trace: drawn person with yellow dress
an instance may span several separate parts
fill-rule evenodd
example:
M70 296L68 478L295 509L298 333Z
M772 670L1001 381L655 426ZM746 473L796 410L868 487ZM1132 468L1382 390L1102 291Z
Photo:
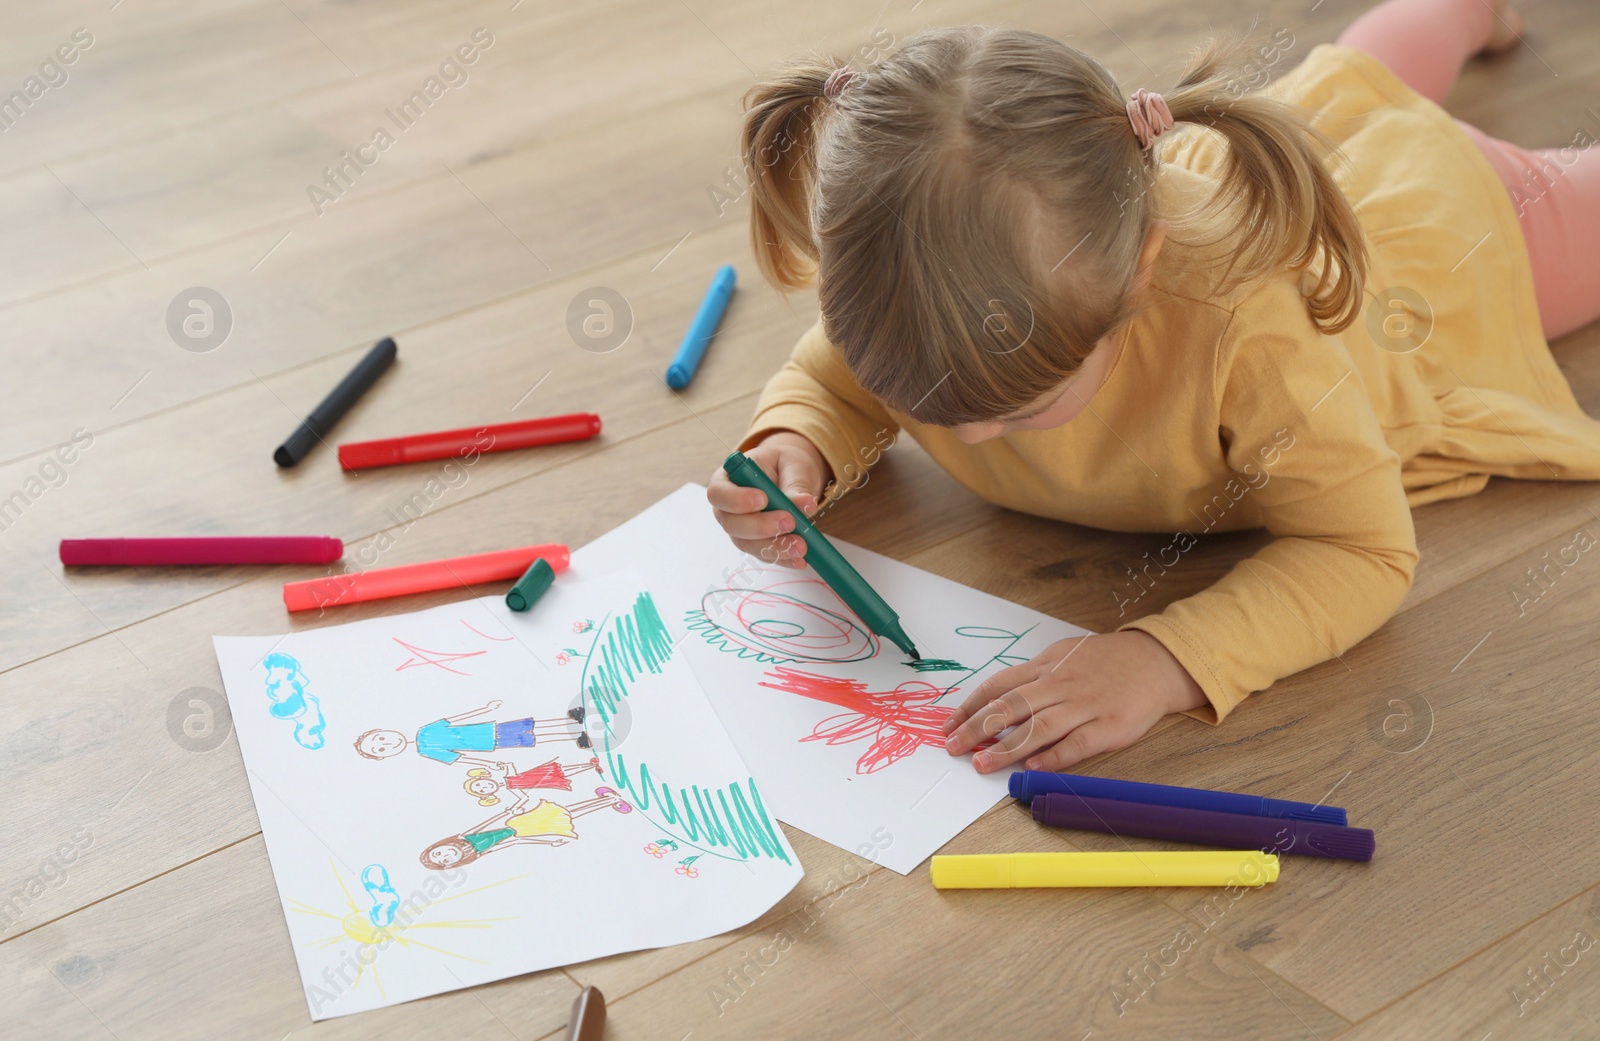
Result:
M510 807L469 831L435 842L422 852L419 859L425 868L441 870L471 863L489 852L519 844L562 846L579 837L573 823L575 818L600 810L609 808L621 813L630 813L633 809L613 788L597 788L595 797L567 806L540 798L529 808L528 803L534 798L530 791L521 791Z

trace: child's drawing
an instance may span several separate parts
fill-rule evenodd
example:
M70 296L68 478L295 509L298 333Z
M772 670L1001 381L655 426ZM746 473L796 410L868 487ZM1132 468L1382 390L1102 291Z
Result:
M864 626L826 583L813 575L752 570L735 573L727 586L712 590L702 597L700 609L688 612L687 623L710 645L743 658L751 658L764 663L847 663L873 658L880 652L879 638ZM755 583L748 586L741 584L741 578Z
M486 654L485 650L458 653L431 651L420 648L398 638L393 640L412 655L395 668L396 672L424 666L432 666L460 676L469 676L466 672L452 667L450 663Z
M496 642L514 642L515 636L494 637L484 633L463 619L461 624L482 638Z
M315 750L323 747L325 722L318 698L307 691L308 682L297 659L281 652L274 652L265 656L262 663L266 670L265 692L271 702L270 713L274 718L295 720L293 735L296 742L305 748Z
M679 649L636 570L567 572L544 594L539 612L512 613L499 595L424 610L265 636L215 638L216 651L308 1007L316 1021L611 955L693 941L746 926L773 907L803 874L782 830L766 813L756 783ZM286 738L298 722L301 741L335 748L329 755L310 755ZM700 877L689 886L672 869L689 856ZM703 871L713 857L740 862L738 871ZM574 655L565 670L549 664L558 650ZM640 850L655 838L662 862Z
M288 900L289 909L297 914L339 923L338 931L300 944L321 949L349 946L335 969L326 970L321 984L307 985L306 992L314 1016L344 993L338 981L345 980L352 991L358 991L368 974L384 998L383 978L378 974L378 954L391 946L418 953L426 952L481 965L485 962L442 946L438 931L490 929L497 922L510 922L512 918L463 918L422 921L433 906L493 888L498 882L457 893L439 900L420 895L402 911L399 897L389 883L389 873L380 864L370 864L361 870L361 883L370 896L372 888L368 883L381 880L382 903L363 909L351 892L331 857L327 863L344 896L344 906L329 910L298 900ZM429 943L418 939L412 934L429 929Z
M788 851L764 805L754 777L713 790L697 785L675 787L646 762L629 763L619 749L624 735L618 732L623 701L646 676L661 672L671 658L675 645L649 592L637 595L630 610L604 616L596 628L580 681L584 695L599 722L601 744L612 779L647 819L698 849L724 859L745 860L768 856L788 863Z
M527 805L532 796L526 791L520 793L510 807L469 831L435 842L424 850L420 857L421 863L430 869L441 870L472 863L489 853L519 844L565 846L579 837L573 822L575 818L604 809L612 809L619 813L629 813L633 808L612 789L603 787L596 789L596 797L566 806L542 798L529 809Z
M501 708L501 701L495 699L482 708L437 720L418 729L413 743L402 732L386 729L375 729L364 732L354 742L356 751L365 758L377 760L395 756L412 743L420 755L444 764L471 763L484 768L502 767L502 761L467 754L477 752L488 753L512 749L535 748L540 742L573 741L580 748L590 748L592 743L582 726L586 711L581 707L569 711L565 718L551 719L524 718L500 722L462 723L468 719Z
M952 708L934 703L957 688L941 688L922 680L906 680L890 691L871 691L863 681L798 671L781 665L768 673L759 686L822 701L848 710L844 713L825 718L801 741L823 741L831 745L867 740L871 743L856 762L856 773L869 774L884 768L924 747L943 748L946 736L940 727Z
M469 778L464 785L466 792L477 797L481 806L497 805L500 801L497 794L502 788L519 791L537 788L571 790L570 774L592 771L604 776L598 758L591 758L587 762L564 765L553 759L548 762L516 774L506 774L503 779L495 777L489 769L473 768L468 771Z
M909 662L910 666L917 672L966 671L966 667L958 661L944 659L924 658Z
M368 917L373 928L383 928L392 924L401 900L400 896L392 887L387 870L380 864L370 864L361 872L361 882L373 904L368 911Z
M668 838L662 838L647 844L644 848L644 852L658 860L663 859L666 853L675 851L679 848L676 842Z
M690 878L697 878L699 874L699 869L693 866L695 861L699 859L699 855L694 855L681 860L675 869L675 873L686 876Z

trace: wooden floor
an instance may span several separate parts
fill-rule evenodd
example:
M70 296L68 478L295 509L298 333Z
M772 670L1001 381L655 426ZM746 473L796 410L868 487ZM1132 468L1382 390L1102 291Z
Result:
M771 64L807 46L840 53L930 24L994 20L1065 36L1106 63L1126 89L1170 86L1190 43L1206 26L1288 28L1298 56L1334 36L1365 5L1338 0L1264 2L1248 12L1226 1L797 3L792 0L116 1L9 2L0 46L0 96L20 88L65 43L77 47L73 63L0 134L0 483L4 593L0 600L0 1036L33 1039L544 1038L560 1028L579 985L598 984L610 1000L612 1038L1448 1038L1469 1041L1590 1036L1600 1013L1600 752L1596 659L1600 561L1546 567L1581 529L1600 535L1600 487L1496 482L1483 495L1418 511L1422 564L1404 611L1351 653L1255 697L1218 729L1173 717L1137 746L1092 765L1097 773L1336 802L1379 837L1371 865L1301 860L1265 891L934 892L923 870L903 878L790 829L808 874L793 894L751 927L694 944L601 960L312 1026L234 738L206 750L174 739L168 723L221 688L209 636L285 630L279 585L304 570L62 571L55 540L85 534L328 532L366 555L380 531L395 541L379 562L399 563L547 540L582 545L687 480L704 481L750 417L757 390L815 316L814 297L783 298L761 285L746 244L746 204L736 196L738 97ZM831 533L1094 629L1113 627L1126 567L1161 539L1096 532L1008 513L973 499L906 442L828 518ZM340 441L592 408L607 422L598 442L484 458L447 486L428 465L343 476L325 448L289 472L272 465L270 451L359 354L383 334L399 340L401 362L339 428ZM1468 68L1447 107L1492 133L1534 147L1600 134L1600 18L1587 0L1529 0L1527 48ZM674 396L658 378L715 267L731 261L744 284L693 388ZM1048 834L1004 803L953 840L947 851L1099 848L1095 836ZM595 285L620 291L634 312L629 340L606 354L579 349L566 329L569 304ZM1260 540L1234 536L1207 542L1145 598L1152 610L1208 584ZM231 332L211 351L168 331L168 303L198 285L228 302ZM387 116L482 26L493 38L430 108L404 131ZM1600 414L1600 325L1555 345L1581 402ZM384 125L394 139L339 197L314 203L307 189ZM443 597L344 611L341 621L432 606Z

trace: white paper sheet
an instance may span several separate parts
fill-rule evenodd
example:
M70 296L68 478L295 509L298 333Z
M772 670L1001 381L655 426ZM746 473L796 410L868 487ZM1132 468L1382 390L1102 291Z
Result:
M872 634L813 571L768 567L735 549L713 518L703 486L687 484L640 515L573 553L574 576L632 567L642 572L674 627L689 623L682 647L717 713L758 779L769 809L788 824L906 874L1006 794L1009 771L979 776L967 756L953 758L943 749L942 719L983 679L1007 665L1028 660L1057 640L1087 631L836 539L837 547L898 613L920 654L952 666L938 671L913 670L893 644Z
M754 780L678 652L688 634L680 612L662 613L637 572L597 576L564 575L526 615L509 612L500 596L469 600L426 611L270 637L218 637L213 641L313 1019L332 1017L611 954L690 941L740 927L760 916L794 886L803 873Z

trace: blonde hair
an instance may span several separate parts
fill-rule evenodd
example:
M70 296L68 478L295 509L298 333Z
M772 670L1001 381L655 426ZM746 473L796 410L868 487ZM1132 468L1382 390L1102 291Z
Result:
M1358 218L1322 161L1337 149L1293 105L1240 90L1251 38L1212 38L1193 55L1176 88L1164 95L1175 122L1206 126L1226 139L1228 160L1217 194L1200 214L1157 214L1152 200L1160 159L1141 147L1127 116L1127 96L1096 60L1050 36L1020 29L964 26L923 30L828 99L823 88L841 62L820 56L797 59L746 93L742 145L750 189L752 246L761 272L779 288L800 289L816 278L824 328L863 388L890 407L942 427L994 419L1027 407L1074 372L1099 341L1138 313L1134 281L1142 247L1153 220L1224 229L1208 243L1223 245L1219 289L1322 263L1320 278L1306 296L1308 314L1324 333L1346 329L1359 315L1368 261Z
M493 780L488 770L481 768L473 768L468 770L468 779L463 786L467 793L477 798L480 806L493 806L499 804L500 800L495 796L480 796L478 792L473 790L473 786L478 780L485 779Z

